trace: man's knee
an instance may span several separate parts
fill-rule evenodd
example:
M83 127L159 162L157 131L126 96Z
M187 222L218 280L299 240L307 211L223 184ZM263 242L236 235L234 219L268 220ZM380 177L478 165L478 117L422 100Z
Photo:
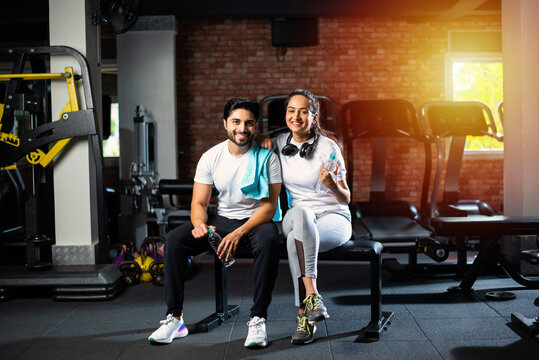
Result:
M253 252L262 251L274 251L277 249L278 239L279 234L276 225L272 222L261 225L258 227L255 236L255 240L253 246Z
M166 255L167 251L172 252L181 251L182 246L182 242L184 241L186 237L189 233L192 227L190 223L186 223L168 232L165 237L165 246L164 250Z

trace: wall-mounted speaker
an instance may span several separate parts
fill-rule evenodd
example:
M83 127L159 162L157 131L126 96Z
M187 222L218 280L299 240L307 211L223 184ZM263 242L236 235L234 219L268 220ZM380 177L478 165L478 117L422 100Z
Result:
M318 33L318 23L316 17L301 17L295 18L279 17L272 19L272 46L277 47L294 47L315 46L319 44Z

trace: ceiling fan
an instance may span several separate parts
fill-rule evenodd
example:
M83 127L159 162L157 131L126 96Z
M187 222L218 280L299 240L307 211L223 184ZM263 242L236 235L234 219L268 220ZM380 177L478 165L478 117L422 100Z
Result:
M115 34L120 34L129 30L135 23L139 13L141 1L139 0L100 0L99 9L93 17L93 23L96 25L109 25Z

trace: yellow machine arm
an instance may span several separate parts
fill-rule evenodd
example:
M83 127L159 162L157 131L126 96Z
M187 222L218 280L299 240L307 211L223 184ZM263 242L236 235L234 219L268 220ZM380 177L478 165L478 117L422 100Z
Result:
M64 73L39 73L17 74L0 74L0 81L9 81L13 79L32 80L61 79L65 79L68 92L69 100L62 110L59 119L66 118L66 113L79 111L79 107L76 90L74 73L72 67L66 67ZM66 138L57 141L47 153L46 153L39 148L27 154L26 159L30 164L39 164L43 167L47 166L67 143L72 139ZM1 132L2 126L1 120L4 112L4 104L0 104L0 141L15 147L20 146L20 140L18 136L13 134ZM8 170L17 168L15 164L2 168Z

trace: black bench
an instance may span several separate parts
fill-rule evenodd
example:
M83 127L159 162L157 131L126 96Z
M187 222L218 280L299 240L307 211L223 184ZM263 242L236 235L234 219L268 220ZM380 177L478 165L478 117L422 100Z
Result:
M474 261L459 286L450 290L472 291L472 287L480 272L489 261L496 261L514 280L520 284L530 288L539 288L539 278L533 277L525 277L513 268L501 255L499 251L499 242L503 235L539 235L539 217L510 217L498 215L487 217L440 217L431 219L431 223L435 230L434 236L451 236L456 237L457 241L463 242L464 237L469 236L480 236L482 245Z
M383 247L381 243L367 240L356 240L352 239L339 247L323 253L319 253L319 260L343 261L366 261L370 263L370 288L371 318L369 324L363 329L364 339L375 340L379 339L381 332L387 328L394 313L382 311L381 291L382 285L381 281L382 275L381 269L382 265L381 254ZM189 331L194 332L206 332L224 323L234 315L239 312L239 305L228 305L227 277L227 268L223 266L217 256L214 256L215 288L215 312L205 318L197 323L189 326ZM237 258L251 258L250 251L247 247L239 247L235 256Z
M539 316L533 319L528 318L520 313L516 312L511 314L511 322L522 328L532 337L539 343ZM531 249L529 250L525 250L521 252L521 258L526 261L530 263L535 265L539 265L539 249ZM534 304L539 307L539 297L535 299Z
M382 279L381 269L382 265L381 254L383 247L381 243L374 241L352 239L339 247L323 253L319 253L318 260L347 261L368 261L370 264L370 290L371 312L371 319L364 331L365 338L370 339L378 339L381 332L387 328L394 313L392 312L383 312L381 299Z
M318 255L319 260L344 261L366 261L370 263L370 286L371 318L369 324L363 329L364 337L370 340L375 340L379 339L381 332L387 328L393 315L393 312L382 312L381 290L382 286L381 281L381 253L383 247L381 243L367 240L350 240L341 246ZM206 332L224 323L231 317L239 312L239 305L228 305L227 278L227 268L222 265L218 258L214 255L215 283L216 311L193 326L189 331L198 332ZM240 248L236 253L236 258L251 258L247 248Z
M381 243L364 239L359 233L357 239L352 239L341 246L324 253L320 253L318 258L322 260L341 261L364 261L370 263L370 282L371 318L369 323L364 330L365 339L378 339L382 331L387 328L394 312L383 312L381 297L381 254L383 247ZM224 323L235 314L239 313L239 305L228 305L227 276L227 269L221 263L218 258L214 255L215 287L215 293L216 305L215 312L194 325L190 325L190 332L206 332ZM190 187L185 181L167 180L160 180L160 195L174 195L185 194L192 191L192 181ZM167 217L167 227L168 231L190 220L185 216L172 216ZM248 258L252 257L250 249L243 247L239 247L235 255L236 258ZM282 235L279 241L281 258L286 255L286 240ZM286 210L285 198L281 197L282 207Z

